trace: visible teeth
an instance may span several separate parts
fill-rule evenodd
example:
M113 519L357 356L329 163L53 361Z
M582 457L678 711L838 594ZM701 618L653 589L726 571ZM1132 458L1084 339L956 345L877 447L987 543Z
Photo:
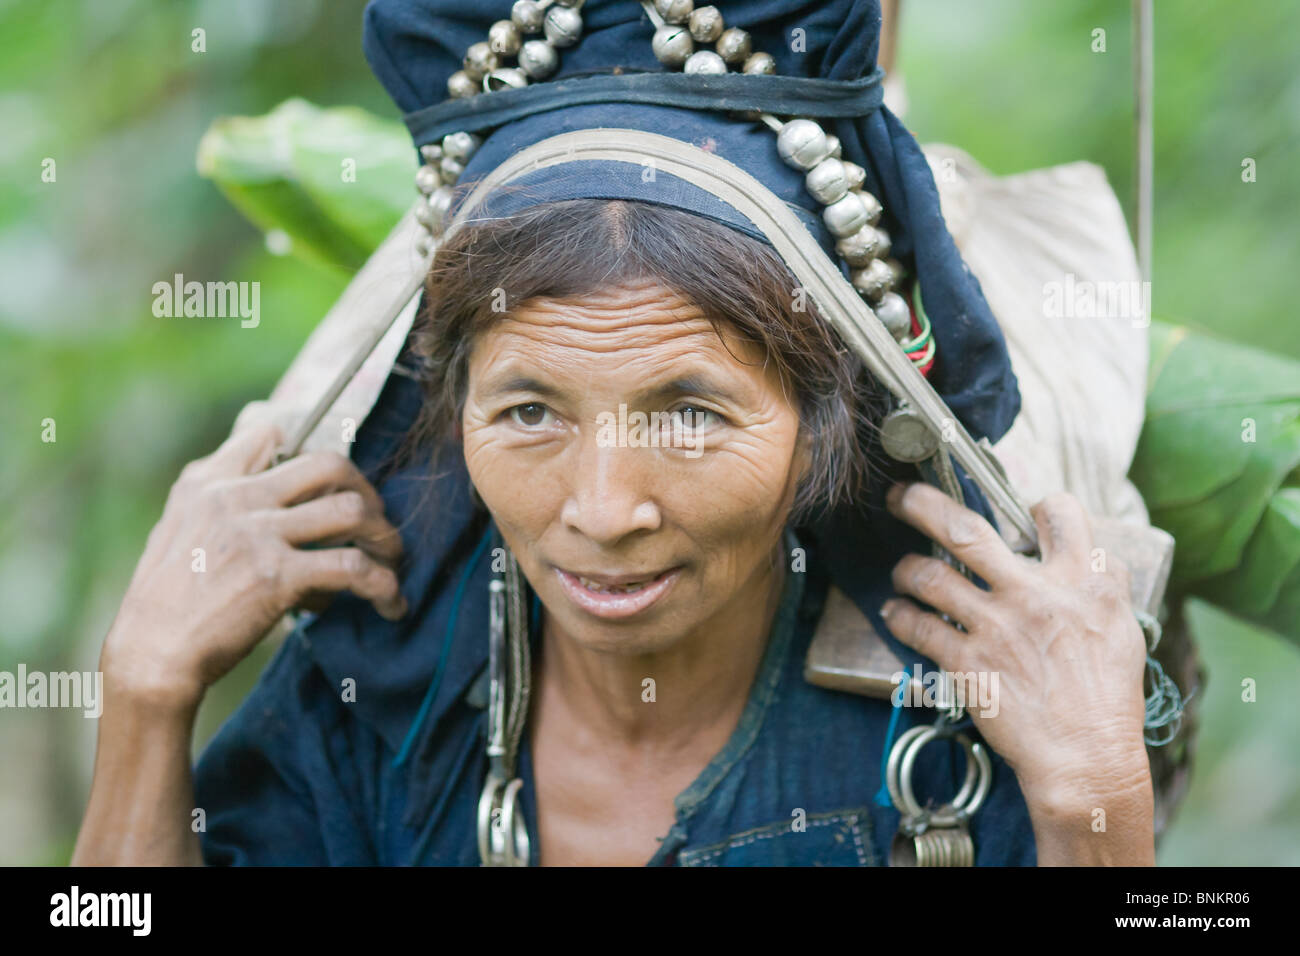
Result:
M578 577L579 581L586 589L600 593L633 593L643 588L647 582L639 582L623 586L604 585L598 582L586 578Z

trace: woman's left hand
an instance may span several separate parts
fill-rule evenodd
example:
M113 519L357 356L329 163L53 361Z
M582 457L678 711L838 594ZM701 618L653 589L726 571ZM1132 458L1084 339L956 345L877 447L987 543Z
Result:
M881 610L893 635L952 673L979 675L996 694L988 709L966 702L976 729L1015 771L1033 818L1041 862L1145 862L1153 852L1151 779L1143 736L1145 639L1131 607L1128 571L1114 555L1094 552L1088 516L1076 498L1064 493L1048 497L1031 509L1039 531L1041 562L1013 553L990 523L930 485L917 483L893 488L886 499L892 513L938 542L990 586L986 592L941 560L914 554L902 558L892 574L896 591L919 599L965 627L964 632L905 598L891 599ZM1118 824L1131 851L1116 857L1114 840L1087 840L1086 834L1103 836Z

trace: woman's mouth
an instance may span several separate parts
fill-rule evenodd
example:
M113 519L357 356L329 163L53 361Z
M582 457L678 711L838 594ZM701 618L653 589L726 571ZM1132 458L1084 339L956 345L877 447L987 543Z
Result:
M607 619L626 618L642 612L661 599L672 587L680 575L681 567L673 567L654 576L640 579L613 576L585 577L559 568L555 569L565 592L572 602L580 608L596 616Z

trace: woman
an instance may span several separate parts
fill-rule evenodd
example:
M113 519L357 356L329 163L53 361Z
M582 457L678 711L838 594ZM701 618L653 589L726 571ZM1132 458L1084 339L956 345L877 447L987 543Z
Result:
M1142 643L1121 568L1092 572L1088 518L1072 498L1048 498L1033 509L1044 560L1032 563L1006 549L969 482L971 509L926 484L886 485L903 470L879 453L885 393L798 291L787 263L740 218L664 173L629 183L626 164L598 163L539 175L463 213L432 262L421 317L402 363L420 367L422 384L395 375L364 428L351 458L308 454L268 468L282 437L275 428L249 426L181 474L103 649L106 698L94 784L75 862L476 863L493 856L501 802L484 802L498 771L520 814L508 856L536 864L883 864L898 821L879 772L902 709L808 685L801 663L833 585L841 585L876 628L947 670L998 675L998 705L970 717L996 756L988 798L969 824L977 864L1152 863L1152 790L1143 739ZM913 356L972 429L997 437L1014 413L1014 386L996 328L928 207L901 131L873 110L851 152L871 147L877 191L888 197L895 252L919 274L941 352ZM619 123L698 143L749 170L792 206L805 178L773 165L771 133L739 120L677 106L623 106ZM466 46L433 3L372 5L367 51L409 113L422 104L432 45ZM344 589L327 611L299 627L191 777L187 751L199 699L288 609ZM500 124L463 169L467 183L557 130L609 127L607 105L555 106ZM498 572L516 563L532 599L509 721L518 744L495 735L504 697L485 634L501 635ZM563 70L645 68L630 43L655 31L627 3L584 6L589 43L566 52ZM879 27L873 3L795 21L833 75L833 41ZM915 791L939 804L957 789L949 763L931 758L915 766ZM944 548L988 588L920 551L909 526ZM787 35L789 16L764 22L737 4L755 40ZM404 63L400 83L379 64Z

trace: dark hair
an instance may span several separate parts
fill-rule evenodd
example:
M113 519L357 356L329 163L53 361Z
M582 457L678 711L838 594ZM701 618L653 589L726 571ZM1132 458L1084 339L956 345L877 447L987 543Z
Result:
M811 464L797 491L790 518L796 525L818 510L858 496L871 477L878 423L885 410L885 392L824 322L773 248L712 220L672 208L635 201L580 199L535 205L509 217L476 222L460 230L437 251L426 280L424 305L413 326L413 348L420 360L426 401L407 438L406 452L429 451L431 468L457 432L466 395L468 359L478 338L497 321L528 300L575 298L631 280L654 279L700 309L713 325L757 346L765 361L774 363L799 412L801 439L807 440Z

